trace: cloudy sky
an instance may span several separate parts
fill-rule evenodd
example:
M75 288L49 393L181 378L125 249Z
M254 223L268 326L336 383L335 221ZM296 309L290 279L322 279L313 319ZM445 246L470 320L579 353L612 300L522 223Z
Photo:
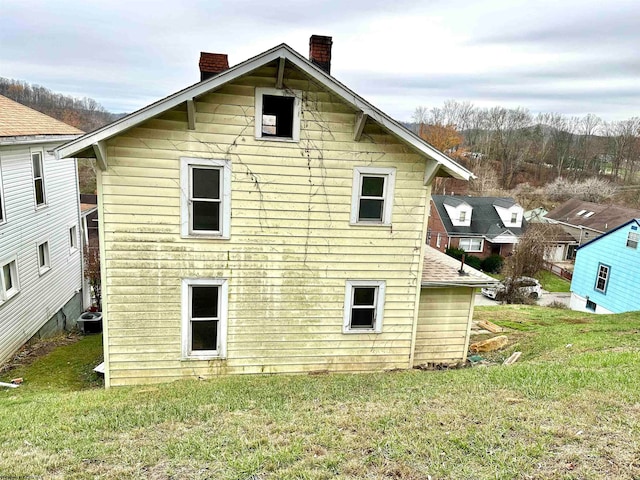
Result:
M469 101L478 106L526 107L533 112L558 112L570 115L596 114L610 121L640 115L640 0L332 0L218 1L116 0L102 1L0 0L0 76L43 85L53 91L95 99L111 112L130 112L200 80L197 64L200 51L228 53L231 66L283 42L307 56L310 34L333 35L332 75L398 120L409 120L417 106L438 107L447 99Z

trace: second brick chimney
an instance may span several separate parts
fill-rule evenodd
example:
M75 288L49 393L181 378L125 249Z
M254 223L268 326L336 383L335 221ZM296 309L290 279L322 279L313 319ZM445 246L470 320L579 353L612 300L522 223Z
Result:
M328 36L312 35L310 41L309 60L314 64L329 74L330 74L331 64L332 37Z
M199 64L201 75L201 81L208 79L228 69L229 69L228 57L227 54L210 53L206 52L201 52Z

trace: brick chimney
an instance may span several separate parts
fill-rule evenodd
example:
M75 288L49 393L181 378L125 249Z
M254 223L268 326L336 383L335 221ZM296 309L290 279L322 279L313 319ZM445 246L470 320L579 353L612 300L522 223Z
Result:
M230 68L229 66L227 54L210 53L206 52L201 52L199 64L201 75L201 81L208 79Z
M331 63L332 37L326 36L312 35L310 39L310 43L309 60L330 75Z

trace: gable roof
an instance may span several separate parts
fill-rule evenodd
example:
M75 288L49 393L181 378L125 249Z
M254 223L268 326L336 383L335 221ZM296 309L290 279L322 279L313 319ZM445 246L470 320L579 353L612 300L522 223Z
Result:
M545 218L572 225L586 227L601 232L606 232L628 222L630 219L640 218L640 210L614 205L602 205L577 199L570 199L547 214ZM589 212L594 212L590 216Z
M636 219L633 219L624 223L597 237L577 247L577 251L596 242L603 238L604 238L620 229L624 228L629 225L635 223L640 228L640 218Z
M522 235L526 226L526 222L523 218L522 227L507 227L506 228L493 205L503 206L507 208L516 204L514 199L507 197L482 197L433 195L432 200L439 214L446 231L449 235L453 234L475 236L484 236L490 239L503 234L512 234L516 236ZM454 226L444 206L445 203L451 206L452 202L465 203L472 207L471 222L470 226Z
M471 172L454 161L365 100L333 77L314 65L286 44L281 44L222 72L215 76L186 88L116 121L68 143L56 149L57 156L63 158L76 156L94 158L93 145L113 137L120 133L183 103L216 89L264 65L282 58L301 70L326 88L339 96L344 101L384 127L391 133L410 145L417 151L436 161L441 169L449 176L467 181L474 176Z
M472 286L476 287L485 286L494 286L501 282L467 265L463 267L464 274L460 274L461 261L451 257L440 251L426 245L424 260L421 286L426 287L461 286Z
M78 129L44 114L1 95L0 96L0 137L17 137L32 136L55 135L78 135L84 133Z

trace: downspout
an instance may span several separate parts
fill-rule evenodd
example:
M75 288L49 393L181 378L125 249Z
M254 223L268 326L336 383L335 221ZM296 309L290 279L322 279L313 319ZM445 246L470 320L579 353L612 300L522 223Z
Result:
M78 231L75 233L80 236L79 248L80 252L80 287L82 310L84 311L86 307L84 304L84 273L85 269L84 254L84 235L82 234L83 224L82 220L79 183L78 170L78 162L77 158L74 158L75 174L75 182L77 202L77 209Z

